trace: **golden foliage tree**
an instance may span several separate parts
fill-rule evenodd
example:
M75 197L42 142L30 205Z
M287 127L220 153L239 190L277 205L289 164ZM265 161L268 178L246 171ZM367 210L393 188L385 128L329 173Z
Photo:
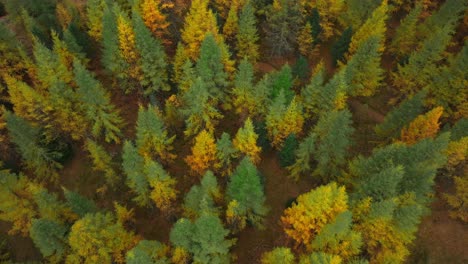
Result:
M142 17L146 25L151 31L155 37L161 39L164 44L169 45L172 43L168 37L169 34L168 29L171 23L167 21L167 15L162 12L165 10L170 9L174 7L174 3L158 0L141 0L140 6Z
M288 236L295 240L297 246L304 245L309 247L311 242L321 229L328 223L335 219L336 216L344 212L348 209L348 197L344 187L339 187L334 181L333 183L323 186L317 188L299 196L293 205L285 210L281 220L285 231Z
M136 46L135 38L135 34L130 20L125 13L121 12L118 13L117 22L119 45L121 56L128 64L129 66L127 69L130 77L138 81L141 81L143 77L142 69L139 63L140 55L137 51Z
M297 37L297 41L299 49L300 52L303 56L308 57L314 53L313 45L314 41L312 34L312 28L310 22L307 22L300 30Z
M243 127L239 128L238 132L233 140L233 144L235 148L245 155L249 156L253 163L257 165L260 160L261 147L257 146L258 135L255 133L253 123L249 117L245 122Z
M92 140L88 139L85 144L86 149L89 153L90 158L92 159L93 165L93 169L104 173L106 180L107 184L113 185L117 180L117 175L113 167L112 162L112 158L103 147L96 142Z
M432 138L438 133L440 124L439 119L443 113L443 107L437 107L423 115L418 116L417 118L410 123L408 127L402 129L401 134L401 141L405 143L410 145L414 144L420 140L427 138Z
M450 212L450 216L456 219L459 219L464 222L468 222L468 176L466 175L459 177L454 177L455 185L456 190L454 194L445 194L445 198L452 209Z
M216 162L216 149L217 151L215 140L213 134L206 130L202 130L195 138L195 143L192 148L192 154L185 158L187 163L190 167L192 171L199 175L203 175L206 171L214 166Z

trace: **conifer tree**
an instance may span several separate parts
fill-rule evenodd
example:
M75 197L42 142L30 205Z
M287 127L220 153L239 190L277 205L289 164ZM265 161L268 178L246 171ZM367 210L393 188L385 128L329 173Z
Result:
M350 26L343 31L339 39L332 45L331 52L335 65L339 62L343 61L344 57L344 56L347 52L348 51L351 40L353 34L353 30L351 26Z
M106 142L114 142L119 143L121 134L120 127L124 121L120 118L119 113L111 103L109 94L104 89L99 81L95 79L92 73L87 70L78 60L75 60L73 64L74 70L75 80L78 86L77 92L81 101L84 105L87 119L91 122L91 133L97 138L103 135Z
M302 114L302 106L294 96L288 105L286 102L286 99L282 91L279 96L275 98L272 104L270 105L269 112L266 117L266 126L268 131L268 135L271 141L273 146L279 149L283 146L283 142L286 137L293 133L296 134L301 134L304 122L304 118Z
M265 30L266 38L270 46L271 55L283 55L289 53L293 50L299 28L300 20L301 19L300 6L296 1L286 0L274 0L272 4L268 8L266 15L266 26Z
M420 140L427 138L431 138L435 137L439 130L439 119L443 113L443 107L437 107L423 115L420 115L408 125L408 127L403 128L401 132L401 141L407 144L414 144Z
M331 112L320 117L320 118L316 126L314 127L313 132L316 135L315 140L316 147L313 152L313 156L318 163L316 168L314 174L322 177L322 179L335 179L341 175L340 169L346 162L346 156L351 143L350 138L355 129L351 126L352 121L350 111L346 109L338 112Z
M325 83L325 70L323 62L320 62L313 71L312 76L308 85L304 86L301 91L301 98L304 105L304 110L307 115L315 114L319 113L321 108L315 98L323 87Z
M322 252L315 252L307 256L308 255L301 256L299 263L302 264L312 263L323 264L339 264L343 263L341 257L336 255L329 254Z
M133 233L125 230L123 226L116 222L113 216L109 213L98 213L94 214L88 214L74 223L69 234L68 241L71 248L71 252L66 259L67 263L109 263L113 262L120 263L125 263L125 253L136 245L137 239Z
M309 5L316 8L320 16L320 24L322 36L323 40L327 40L334 36L339 19L339 17L345 6L343 1L336 1L316 0L311 2L310 0Z
M455 187L455 194L445 194L445 198L447 202L452 208L450 212L450 216L455 219L458 219L464 222L468 222L468 216L467 212L468 210L467 206L468 202L467 192L468 186L468 180L466 176L454 177Z
M180 247L188 251L193 257L195 263L229 263L229 249L234 243L226 238L229 233L229 231L223 227L222 223L218 217L214 215L207 214L202 216L193 222L184 218L180 219L173 227L170 234L170 240L173 245Z
M88 139L85 144L86 149L89 153L89 157L91 158L93 165L93 169L100 172L103 172L107 183L111 185L114 185L118 179L117 173L115 171L113 167L113 163L112 158L105 148L96 142L92 140Z
M276 247L271 251L267 252L262 255L261 263L264 264L277 264L281 263L288 264L292 264L296 263L294 254L292 253L290 248L280 247Z
M217 152L217 161L218 161L215 165L216 169L221 172L222 176L230 175L232 172L233 161L238 155L238 150L234 146L232 142L229 134L225 132L223 133L216 143Z
M359 47L356 50L354 54L349 60L346 66L346 80L349 86L350 91L348 92L353 96L371 96L375 93L377 88L379 87L382 80L384 71L380 66L381 62L380 63L381 52L379 52L379 47L380 39L376 36L369 36L366 40L361 42Z
M150 188L149 183L143 172L144 160L138 153L137 148L129 141L125 141L123 146L122 159L122 165L124 172L127 176L126 183L130 188L137 196L133 200L139 204L146 207L149 203Z
M299 30L297 38L297 42L299 51L303 56L308 57L309 57L315 53L316 49L313 49L314 45L314 40L312 36L312 27L310 23L311 22L306 22L306 24Z
M86 10L88 33L93 39L97 41L101 41L103 32L103 23L104 11L106 7L106 3L105 0L91 0L86 2Z
M316 133L310 133L299 145L295 153L295 162L287 168L290 172L290 177L297 181L300 177L311 171L310 165L314 151L315 151L315 147Z
M213 134L203 129L195 138L195 142L192 148L191 155L187 156L185 160L190 167L193 172L199 175L203 175L206 171L214 166L216 161L216 150L217 152L215 141Z
M169 29L170 23L167 16L163 11L174 7L174 3L158 0L141 0L140 3L141 16L142 16L144 23L153 35L153 36L157 38L167 45L171 44L171 41L169 37Z
M62 154L54 150L49 149L45 146L43 136L40 128L33 126L23 119L10 112L6 112L6 119L10 140L16 145L23 160L27 168L33 171L35 176L41 179L56 180L58 179L57 170L61 169L62 165L58 161L62 156Z
M237 42L236 43L237 57L249 60L250 63L254 64L259 58L259 47L258 43L259 38L257 30L257 23L255 15L255 9L249 1L242 9L239 16L238 29L239 27L238 33L236 37Z
M233 141L234 147L242 153L249 157L254 164L258 164L260 160L260 156L261 148L257 146L257 142L258 136L254 130L253 123L249 117L245 122L243 127L239 128L239 129Z
M211 171L207 171L203 177L199 185L194 185L187 194L184 199L184 204L183 204L185 216L191 219L195 219L206 213L217 215L219 215L219 210L216 206L215 202L221 198L221 194L219 185L215 176Z
M141 240L135 247L126 253L126 264L138 264L142 263L153 264L167 264L171 263L168 254L170 250L168 246L158 241L152 240Z
M357 29L355 34L352 36L348 51L349 57L355 54L359 46L371 36L375 36L379 37L380 42L379 43L378 51L383 52L384 48L384 44L386 28L386 21L388 17L388 0L383 0L380 5L373 11L371 15L362 26Z
M310 251L311 247L311 243L326 225L326 224L334 221L338 215L348 210L348 197L344 187L339 187L334 182L327 185L319 187L307 193L300 195L292 206L286 209L281 219L286 234L293 239L294 239L297 245L305 245Z
M235 212L232 216L228 215L228 222L232 222L237 218L246 220L254 225L258 227L262 227L263 218L266 216L268 210L265 206L265 196L259 173L256 167L248 157L245 157L240 163L231 177L227 187L226 194L227 200L229 204L235 201L237 204ZM246 226L240 226L239 229L242 229Z
M176 136L169 137L163 120L157 108L150 106L146 108L139 106L138 117L136 125L136 144L140 155L147 159L157 159L164 162L172 161L177 156L171 152L173 149L172 144Z
M1 57L0 62L0 69L2 73L0 77L0 85L4 85L4 76L10 76L17 79L21 80L26 73L30 75L34 73L34 68L31 59L27 56L24 48L18 40L14 33L9 29L2 23L0 26L0 53ZM2 88L0 88L1 93Z
M64 255L67 248L67 244L66 237L67 228L61 224L52 220L42 219L33 219L30 231L30 235L35 245L41 253L44 258L51 258L48 260L60 261Z
M17 175L5 170L0 170L0 220L7 222L11 222L12 226L8 233L12 235L20 233L23 236L27 236L31 226L31 220L39 216L38 215L32 195L28 188L30 182L27 177L21 174Z
M221 98L225 94L228 83L227 78L228 76L224 69L222 58L222 53L221 49L216 42L213 34L208 33L203 41L201 45L200 52L200 56L197 61L195 69L198 75L203 81L209 93L216 98Z
M285 140L284 145L280 152L279 151L280 165L283 167L287 167L293 165L295 162L295 156L294 154L298 146L298 143L295 135L294 134L290 134Z
M233 97L232 103L234 107L236 112L243 116L251 115L254 113L258 103L255 99L254 92L255 87L253 82L254 80L254 70L252 65L247 59L243 59L240 63L238 69L235 76L234 87L231 92L234 98Z
M424 101L426 94L425 92L420 92L415 95L409 98L402 102L388 113L385 117L384 121L376 126L375 130L378 135L383 138L398 138L402 129L412 120L413 120L420 114L424 111Z
M140 82L143 87L145 87L144 94L148 95L156 93L160 91L167 91L171 89L168 84L167 61L165 51L159 39L155 39L151 34L151 32L145 25L140 15L134 11L132 19L135 36L135 46L141 56L139 58L139 62L143 75ZM147 0L141 4L148 2L154 1L156 0Z
M183 67L188 63L190 63L190 67L192 67L192 64L189 57L188 56L185 46L180 42L178 42L175 55L174 56L172 66L172 72L173 72L171 80L181 86L182 77L184 72ZM182 88L180 89L184 90L186 89Z
M83 196L76 192L70 191L62 186L65 198L67 201L67 206L76 214L80 217L84 217L87 214L92 213L96 213L98 209L95 203L91 200Z
M239 30L239 20L238 9L239 11L238 3L234 1L230 6L227 18L222 30L223 34L228 42L232 43L235 37Z
M214 98L213 95L208 92L207 86L201 78L197 78L186 93L184 94L183 99L185 106L181 111L185 117L186 129L184 133L187 137L198 134L201 130L205 129L214 133L214 129L219 119L223 117L223 116L216 107L218 103L217 98Z
M396 31L389 48L391 52L401 58L406 55L408 55L414 50L415 50L418 42L416 34L417 34L417 24L422 11L422 4L418 3L408 14L405 18L401 20L400 24Z
M116 13L117 19L117 27L119 43L119 47L120 57L123 58L128 66L126 70L129 77L139 82L143 79L143 74L140 62L141 55L136 48L135 32L130 19L125 12L121 11ZM126 92L133 87L127 87Z
M143 171L151 188L150 197L154 203L161 211L166 212L170 211L171 207L176 199L178 191L175 188L176 180L170 176L168 172L158 163L154 161L150 161L146 160L144 165L144 169Z
M28 187L29 191L32 195L38 212L40 217L44 219L48 219L61 223L71 222L77 219L78 217L67 204L59 200L57 194L50 192L44 187L40 185L32 183Z

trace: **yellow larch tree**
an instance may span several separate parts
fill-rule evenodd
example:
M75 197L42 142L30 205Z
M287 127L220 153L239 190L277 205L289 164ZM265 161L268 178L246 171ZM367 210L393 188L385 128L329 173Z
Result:
M348 210L348 197L344 187L340 187L335 183L333 182L327 185L319 187L307 193L300 195L292 206L286 209L281 219L285 233L296 242L296 246L300 246L302 245L309 246L314 238L318 233L326 224L332 222L339 214Z
M169 34L168 29L171 23L167 21L167 15L163 11L174 7L174 4L170 2L164 2L160 0L141 0L140 7L142 17L146 25L151 31L155 37L161 39L164 44L169 45L172 43L168 37Z
M314 40L312 34L312 28L310 22L307 22L300 30L298 35L297 38L297 42L299 47L299 51L303 56L308 57L312 55L316 49L313 49L313 44Z
M208 169L213 168L216 162L216 146L215 139L212 133L211 133L206 130L202 130L195 138L195 143L191 149L193 153L185 159L187 163L190 167L192 171L199 175L203 175Z
M225 36L227 40L232 42L235 38L236 34L237 34L239 25L238 22L239 18L238 13L238 8L237 3L233 2L230 8L227 19L223 27L223 35Z
M129 76L137 81L141 81L143 75L141 67L139 61L140 56L137 51L136 47L135 38L135 34L130 20L125 13L121 11L118 15L117 21L119 45L121 55L124 60L129 64L128 71Z
M408 125L408 127L403 128L401 132L401 141L405 143L410 145L414 144L420 140L427 138L433 138L438 133L440 125L439 120L443 113L443 107L437 107L423 115L420 115Z
M304 118L302 110L302 106L295 96L292 100L289 105L285 106L285 100L286 100L282 94L280 94L273 104L270 106L269 113L266 118L267 131L273 146L279 149L283 146L283 141L291 134L299 135L302 131L303 126L304 122Z
M345 6L345 1L341 0L314 0L310 1L301 1L301 5L303 6L304 10L310 10L316 7L320 17L320 25L322 29L322 36L324 40L327 40L334 36L336 32L336 28L338 23L338 19L340 15L344 10Z
M99 41L101 40L102 36L102 28L103 26L102 21L104 14L104 10L106 6L105 0L88 0L86 4L86 13L87 19L88 33L94 40Z
M260 160L261 147L257 146L258 135L255 133L253 123L249 117L245 122L243 127L239 128L238 132L233 140L234 147L242 153L250 157L250 158L254 164L258 164Z

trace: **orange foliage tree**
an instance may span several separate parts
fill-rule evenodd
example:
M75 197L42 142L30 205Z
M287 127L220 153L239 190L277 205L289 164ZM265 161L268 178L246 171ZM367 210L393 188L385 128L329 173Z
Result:
M146 25L151 31L155 37L161 39L164 44L169 45L172 43L168 37L168 28L170 24L167 20L167 15L163 13L163 11L174 7L174 3L166 2L162 3L162 0L141 0L140 7L143 19Z
M213 134L203 129L196 137L194 146L192 148L192 154L186 158L186 163L190 166L191 170L199 175L203 175L207 170L215 165L216 161L216 149L217 151L215 140Z
M407 128L403 128L401 132L401 141L405 143L410 145L414 144L418 141L427 138L432 138L436 135L439 130L440 122L439 124L439 119L443 113L443 107L437 107L429 112L423 115L419 115L416 119L411 122Z

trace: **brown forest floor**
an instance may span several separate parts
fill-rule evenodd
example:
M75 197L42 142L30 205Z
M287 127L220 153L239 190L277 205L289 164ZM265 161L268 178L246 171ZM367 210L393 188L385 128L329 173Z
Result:
M270 210L265 222L265 230L260 230L249 227L235 236L239 239L231 251L239 263L258 263L262 253L276 246L292 246L281 227L280 218L284 210L293 199L315 187L317 183L312 179L303 178L297 183L287 177L287 171L279 166L278 158L274 151L269 150L262 152L262 160L258 167L265 180L266 202ZM95 191L105 182L99 174L95 173L85 151L75 147L73 158L65 164L61 184L69 189L94 199L100 207L112 210L112 201L118 201L135 210L137 222L134 227L137 233L146 239L155 239L168 243L170 229L174 220L162 215L156 210L146 209L135 206L130 200L132 196L126 186L100 195ZM418 235L412 249L413 255L409 258L408 263L468 263L468 253L465 242L468 238L468 226L448 217L448 207L441 197L442 192L452 191L452 184L447 180L439 180L436 189L436 196L432 206L432 214L423 219ZM389 107L387 103L390 92L387 88L382 88L382 93L366 100L350 99L349 105L353 115L353 120L356 131L354 137L355 143L351 153L367 155L377 144L372 128L382 120ZM187 174L188 168L183 160L190 152L190 142L185 140L175 140L175 146L178 156L177 160L167 169L178 181L179 203L192 185L197 183L198 179ZM6 238L12 255L12 259L16 261L38 260L42 257L30 239L17 236L7 236L6 233L11 225L0 221L0 238ZM134 127L139 97L121 95L114 96L113 100L127 121L126 138L132 138L135 132ZM219 128L233 135L240 125L238 117L228 114ZM279 68L286 62L293 64L294 60L279 59L256 65L259 72L268 72ZM121 149L113 147L110 154L118 155ZM328 71L333 71L329 61L325 61Z

